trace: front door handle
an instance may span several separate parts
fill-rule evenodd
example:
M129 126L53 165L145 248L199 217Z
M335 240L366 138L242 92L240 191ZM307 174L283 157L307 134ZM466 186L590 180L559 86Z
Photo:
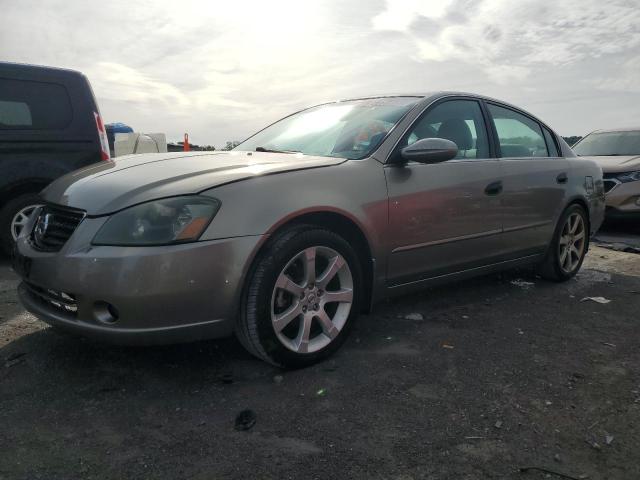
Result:
M502 181L495 181L497 182L493 182L486 186L485 190L485 194L490 196L494 196L499 194L503 191L503 186Z
M566 172L561 172L556 178L556 180L558 184L566 184L568 180L568 177Z

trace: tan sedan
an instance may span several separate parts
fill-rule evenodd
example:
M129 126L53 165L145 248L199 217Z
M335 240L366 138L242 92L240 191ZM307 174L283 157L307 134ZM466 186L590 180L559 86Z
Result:
M602 167L606 197L606 218L629 219L640 219L640 128L628 128L630 129L598 130L591 133L578 142L573 148L576 154L582 157L588 157L595 161Z
M91 166L56 180L43 193L44 205L34 213L18 238L14 266L24 280L19 288L21 301L29 311L61 329L119 343L143 344L180 342L236 334L250 353L275 365L301 367L325 358L343 343L356 315L385 298L438 284L523 265L536 265L543 277L564 282L578 273L592 236L605 216L601 169L595 162L581 159L547 125L513 105L472 94L439 92L430 94L355 99L329 103L297 112L258 132L230 152L200 152L133 155Z

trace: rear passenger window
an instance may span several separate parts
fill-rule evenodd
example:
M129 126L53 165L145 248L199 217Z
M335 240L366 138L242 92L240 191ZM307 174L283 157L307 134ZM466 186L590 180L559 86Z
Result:
M498 137L502 157L548 157L549 153L547 149L547 144L543 135L541 127L538 123L523 115L512 110L491 104L487 104L491 114Z
M554 157L558 157L560 156L557 145L555 141L554 135L547 129L543 127L543 131L549 153L549 156Z
M32 121L31 112L27 104L23 102L4 101L0 100L0 126L16 127L25 126L32 126Z
M27 81L0 78L0 130L33 130L62 129L70 124L72 117L72 111L70 102L65 86L51 83Z
M455 158L462 159L489 158L489 147L486 127L479 103L473 100L450 100L439 104L428 110L426 114L416 122L405 141L404 146L410 145L418 140L426 138L442 138L453 141L458 146L458 154Z

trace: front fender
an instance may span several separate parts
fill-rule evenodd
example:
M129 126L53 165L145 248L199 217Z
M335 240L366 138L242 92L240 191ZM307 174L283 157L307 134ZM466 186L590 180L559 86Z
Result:
M388 231L388 197L382 164L372 159L354 161L348 161L338 165L260 176L207 190L201 194L218 198L222 204L219 212L202 236L203 240L254 235L263 235L263 242L276 230L299 217L310 213L329 212L340 214L358 226L367 240L372 255L376 260L377 272L386 273L386 259Z

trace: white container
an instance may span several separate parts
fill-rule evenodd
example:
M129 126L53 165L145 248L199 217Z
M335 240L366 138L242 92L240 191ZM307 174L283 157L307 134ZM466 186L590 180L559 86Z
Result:
M117 157L125 155L145 153L158 153L167 152L166 135L163 133L144 133L135 132L131 133L116 133L114 141L114 156Z

